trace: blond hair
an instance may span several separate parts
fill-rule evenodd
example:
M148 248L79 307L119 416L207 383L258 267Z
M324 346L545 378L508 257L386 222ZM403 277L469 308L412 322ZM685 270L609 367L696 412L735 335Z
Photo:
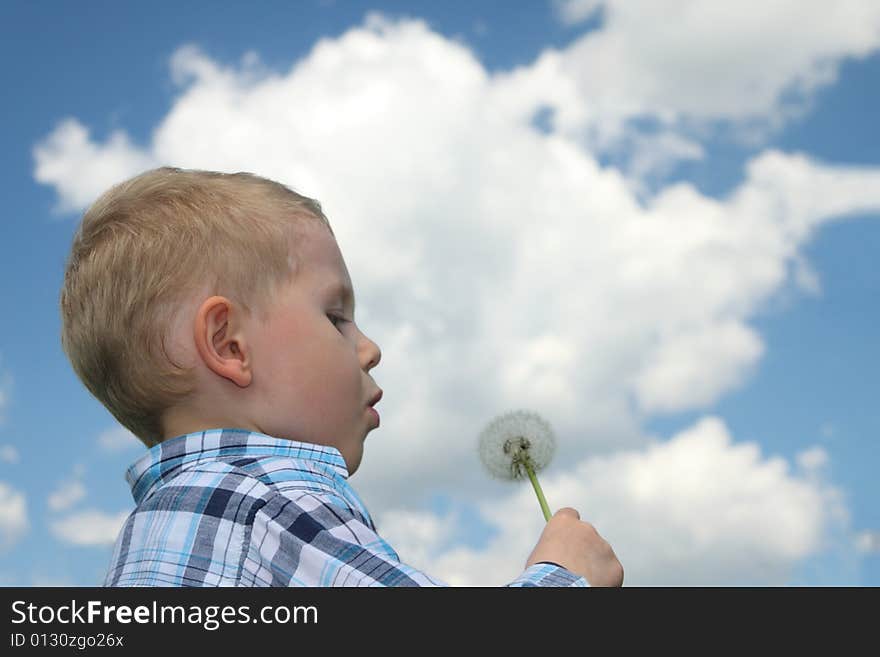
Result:
M195 370L175 364L165 348L174 321L184 301L205 286L239 304L249 317L254 312L262 321L279 287L295 278L298 267L297 245L307 224L322 224L334 234L317 201L300 195L279 183L246 172L232 174L165 167L148 171L109 189L85 212L75 234L66 265L60 298L62 347L79 379L121 424L149 447L163 440L163 416L168 409L192 397L196 387Z

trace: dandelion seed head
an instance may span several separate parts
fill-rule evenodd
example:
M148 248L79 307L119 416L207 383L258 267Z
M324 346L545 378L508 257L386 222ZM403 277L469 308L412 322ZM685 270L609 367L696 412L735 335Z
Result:
M479 435L478 448L480 458L487 471L493 476L501 479L514 480L528 477L524 464L527 459L536 473L548 465L555 451L555 437L551 425L535 412L520 409L505 413L494 418Z

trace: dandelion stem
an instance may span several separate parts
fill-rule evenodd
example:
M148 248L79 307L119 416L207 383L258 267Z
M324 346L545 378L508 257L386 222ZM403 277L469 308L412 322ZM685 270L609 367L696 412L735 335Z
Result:
M550 521L551 515L550 510L529 458L527 458L522 461L522 465L524 466L532 484L534 489L546 521Z

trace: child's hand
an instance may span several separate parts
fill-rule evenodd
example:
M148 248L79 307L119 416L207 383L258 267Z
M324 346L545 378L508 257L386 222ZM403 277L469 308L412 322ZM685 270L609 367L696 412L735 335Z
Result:
M541 562L552 562L561 566L574 573L585 577L591 586L622 586L624 571L610 545L602 538L591 524L581 520L578 512L572 508L562 508L547 523L536 546L527 561L526 567Z

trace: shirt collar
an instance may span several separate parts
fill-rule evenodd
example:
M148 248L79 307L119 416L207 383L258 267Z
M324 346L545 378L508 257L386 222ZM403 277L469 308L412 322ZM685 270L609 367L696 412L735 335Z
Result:
M231 456L279 456L306 460L328 468L344 479L348 479L349 474L344 460L339 450L334 447L273 437L259 432L229 428L217 428L183 435L168 439L154 446L128 468L126 476L136 503L140 503L151 492L161 484L177 475L184 469L193 465Z

